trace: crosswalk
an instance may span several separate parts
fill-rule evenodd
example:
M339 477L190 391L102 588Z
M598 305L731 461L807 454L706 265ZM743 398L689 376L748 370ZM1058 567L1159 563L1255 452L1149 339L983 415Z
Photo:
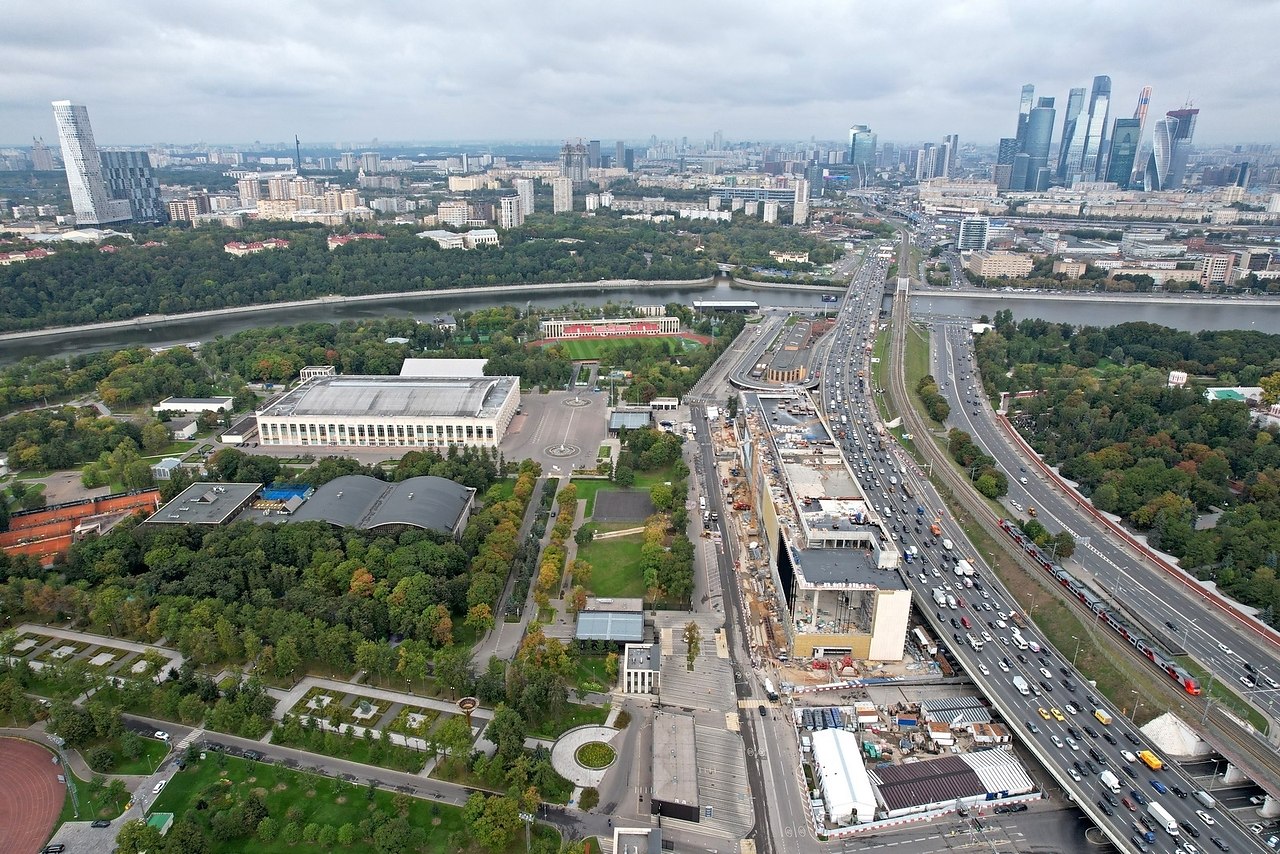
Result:
M193 730L178 743L175 750L179 752L183 751L192 744L196 742L204 736L205 730L197 728Z

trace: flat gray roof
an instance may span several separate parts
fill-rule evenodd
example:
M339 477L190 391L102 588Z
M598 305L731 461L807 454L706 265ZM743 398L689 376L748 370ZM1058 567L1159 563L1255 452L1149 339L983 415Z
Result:
M652 424L652 410L647 409L643 410L616 410L610 414L608 422L608 430L615 431L623 428L630 429L637 429L647 427Z
M576 640L603 640L608 641L638 643L644 640L643 631L643 614L634 612L596 611L583 611L578 614L575 635Z
M641 670L660 671L660 652L655 644L634 644L628 646L626 650L626 669L631 670Z
M369 530L385 525L406 525L449 533L454 532L471 503L475 490L443 478L432 476L414 477L398 483L389 483L364 475L349 475L337 478L319 487L308 500L291 515L264 517L264 521L302 522L309 521L323 521L340 527Z
M887 590L905 590L906 585L901 576L896 570L877 568L875 556L865 550L856 548L798 549L792 547L790 551L793 565L798 567L805 580L811 584L835 584Z
M656 711L654 715L653 746L653 799L660 802L683 804L696 806L698 801L696 745L694 719L687 715Z
M290 391L257 414L270 417L306 416L393 417L496 417L501 406L518 382L518 377L333 376L316 378Z
M264 486L260 483L214 483L200 482L190 486L148 518L146 523L216 525L223 524L242 509Z

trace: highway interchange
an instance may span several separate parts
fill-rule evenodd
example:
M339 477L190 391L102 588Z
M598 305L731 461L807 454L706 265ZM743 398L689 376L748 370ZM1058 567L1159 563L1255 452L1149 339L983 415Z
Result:
M904 567L904 573L939 638L1006 718L1018 736L1101 828L1125 850L1134 850L1134 818L1147 814L1131 791L1161 803L1181 825L1177 840L1160 831L1153 843L1143 843L1145 850L1210 850L1211 837L1233 850L1262 849L1260 840L1231 819L1204 808L1192 797L1176 797L1173 787L1188 795L1203 787L1172 764L1157 773L1124 758L1121 750L1136 751L1148 746L1140 733L1106 699L1091 697L1082 676L1032 628L1022 629L1024 639L1042 646L1040 656L1013 647L1009 613L1017 607L957 526L936 512L943 502L906 454L888 438L880 438L874 430L878 417L871 395L871 364L864 348L878 319L886 262L867 259L841 307L839 325L828 334L820 395L832 429L843 414L851 422L842 448L871 500L893 508L884 520L903 547L915 546L924 560ZM965 554L978 569L975 589L962 587L951 571L955 554ZM928 607L935 587L957 598L956 610ZM1104 765L1116 773L1124 787L1114 795L1098 782ZM971 624L974 638L987 638L979 651L963 642L962 617ZM1040 695L1022 695L1011 683L1020 674ZM936 517L943 530L940 538L929 534L929 523ZM1091 715L1099 708L1112 722L1105 727ZM945 561L941 538L953 540L953 549ZM866 373L861 392L856 374L859 367ZM1152 779L1167 788L1164 795L1153 789ZM907 498L901 485L909 485L915 498ZM1216 823L1211 825L1196 812L1201 810ZM890 494L891 478L901 483ZM1126 798L1137 812L1123 805Z

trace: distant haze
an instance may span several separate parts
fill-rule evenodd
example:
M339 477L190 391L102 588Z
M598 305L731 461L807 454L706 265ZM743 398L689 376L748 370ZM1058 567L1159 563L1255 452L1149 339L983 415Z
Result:
M687 136L698 145L721 129L726 140L843 139L850 123L869 124L882 140L936 140L953 131L965 142L991 143L1014 132L1021 84L1058 99L1058 128L1070 87L1087 87L1096 73L1113 77L1112 117L1131 115L1141 86L1153 85L1152 117L1192 100L1201 110L1196 143L1270 141L1278 135L1280 2L1184 0L968 0L672 2L366 2L164 2L94 3L27 0L5 4L0 35L0 143L27 144L32 135L57 140L49 102L64 98L88 105L99 144L286 141L442 140L552 140L581 136L605 141Z

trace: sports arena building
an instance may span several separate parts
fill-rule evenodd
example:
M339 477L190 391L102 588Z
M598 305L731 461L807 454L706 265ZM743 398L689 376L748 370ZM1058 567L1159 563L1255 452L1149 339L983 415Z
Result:
M648 336L671 335L681 332L679 318L664 316L650 317L588 320L576 319L561 319L543 320L540 324L540 331L543 338L552 339L599 338L621 336Z

